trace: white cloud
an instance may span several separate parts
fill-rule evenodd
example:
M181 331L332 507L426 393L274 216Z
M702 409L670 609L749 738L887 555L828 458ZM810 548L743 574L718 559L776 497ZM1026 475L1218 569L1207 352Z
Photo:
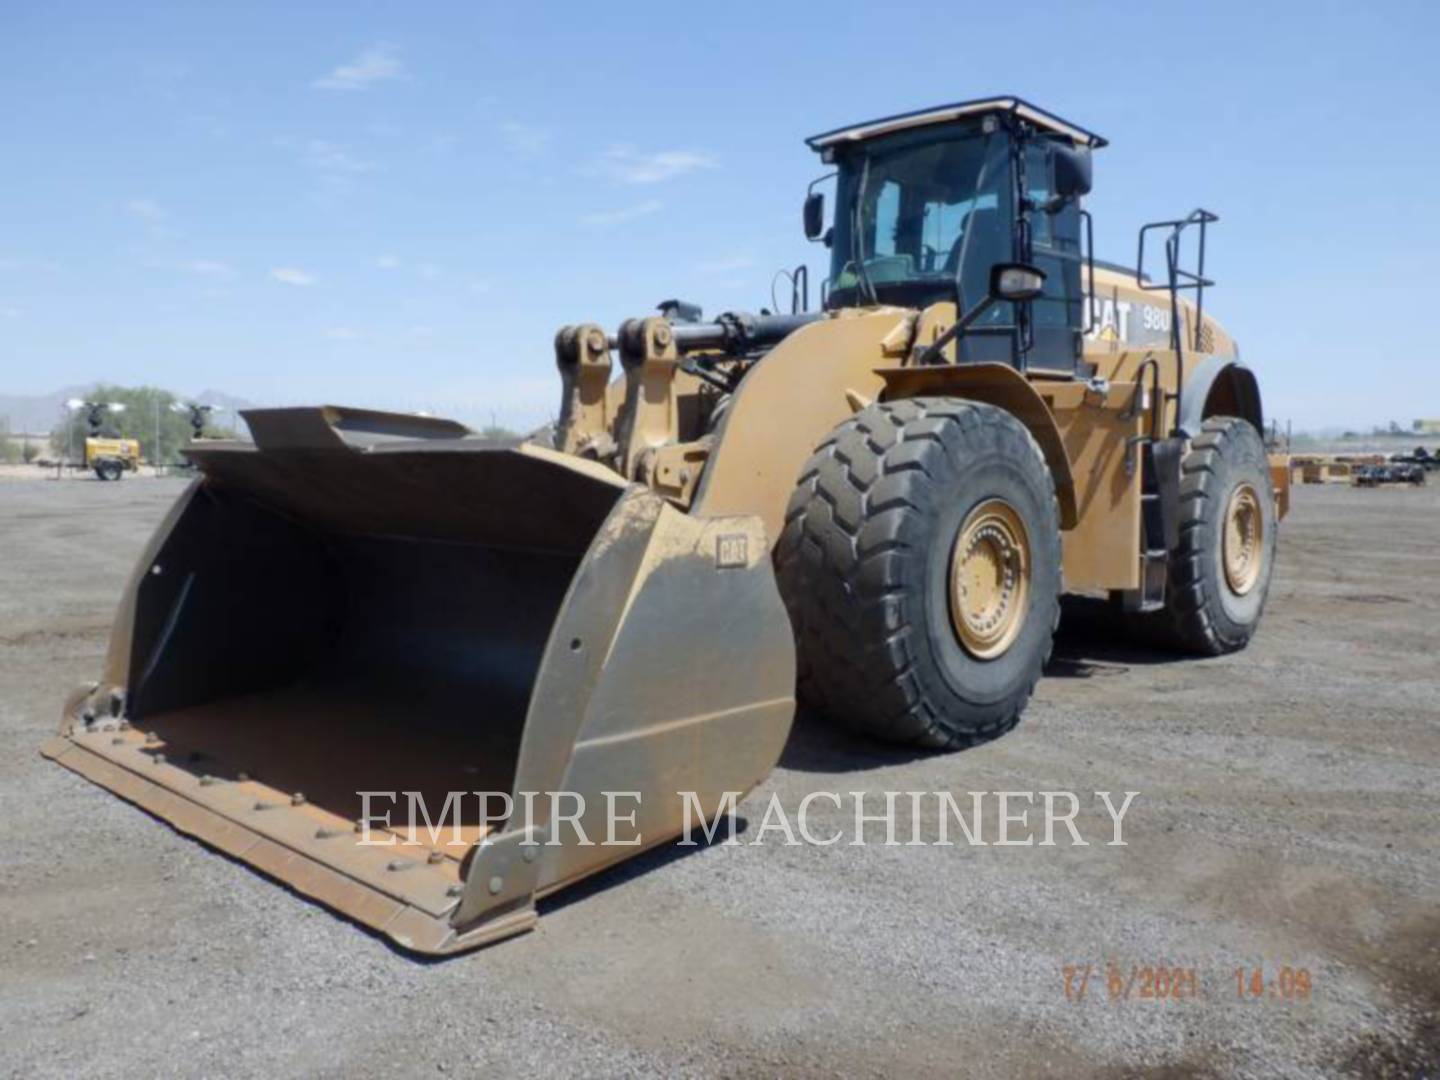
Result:
M438 280L445 276L445 271L443 267L433 262L427 261L415 263L406 261L394 254L384 254L375 258L374 263L377 268L388 271L399 270L407 268L416 275L428 281Z
M736 256L697 263L695 268L699 273L716 274L730 272L752 268L756 264L752 258L744 256Z
M623 145L610 148L598 161L598 170L620 183L642 185L658 183L700 170L716 167L717 162L713 155L693 150L666 150L642 154L632 147Z
M188 272L200 276L216 278L227 278L233 276L234 272L232 267L222 261L205 259L195 259L184 264L184 269Z
M305 160L308 165L320 172L339 175L354 175L372 171L373 167L369 162L356 158L341 146L324 140L314 139L307 143L305 149Z
M663 203L657 200L650 200L630 207L607 211L597 212L585 215L581 219L582 223L591 226L609 226L637 219L659 211L663 208Z
M19 319L24 313L24 309L17 306L0 306L0 318L9 319Z
M315 276L303 270L292 267L280 267L270 270L271 277L275 280L288 285L299 286L311 286L318 280Z
M125 209L132 215L142 220L150 222L158 222L163 220L168 216L162 207L152 199L144 198L132 198L125 205Z
M521 157L535 157L544 152L552 142L552 133L544 128L517 121L507 121L499 125L499 131L505 144L512 152Z
M356 341L362 338L361 333L353 328L346 326L336 326L325 329L323 333L327 339L338 341Z
M328 74L313 81L312 86L319 89L345 91L361 91L377 83L399 79L404 76L404 69L393 48L385 43L378 43L363 50L349 62L336 67Z

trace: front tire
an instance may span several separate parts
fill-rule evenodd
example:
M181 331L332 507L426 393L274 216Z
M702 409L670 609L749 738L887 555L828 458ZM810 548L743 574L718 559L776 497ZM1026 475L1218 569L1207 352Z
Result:
M103 481L117 481L122 478L124 469L122 463L117 460L109 459L103 459L95 464L94 469L97 478Z
M1053 479L1037 443L1015 416L993 406L949 398L919 398L870 406L838 426L809 459L792 497L776 553L779 582L795 629L800 665L799 695L804 704L854 729L889 741L955 749L993 738L1015 726L1048 658L1058 617L1061 586L1059 519Z

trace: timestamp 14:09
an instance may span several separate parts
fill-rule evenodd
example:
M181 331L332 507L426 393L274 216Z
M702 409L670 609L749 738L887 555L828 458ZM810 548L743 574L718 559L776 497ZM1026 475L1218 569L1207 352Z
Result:
M1263 968L1236 967L1233 974L1236 996L1241 999L1265 999L1308 1000L1311 994L1312 985L1310 972L1306 969L1281 966L1270 979Z
M1063 965L1065 999L1078 1003L1089 1000L1174 1002L1202 999L1207 996L1205 982L1196 968L1165 965L1130 965L1112 961L1100 965L1092 963ZM1244 1001L1309 1001L1312 991L1312 977L1308 969L1297 967L1235 966L1231 984L1237 999ZM1213 991L1220 988L1211 982Z

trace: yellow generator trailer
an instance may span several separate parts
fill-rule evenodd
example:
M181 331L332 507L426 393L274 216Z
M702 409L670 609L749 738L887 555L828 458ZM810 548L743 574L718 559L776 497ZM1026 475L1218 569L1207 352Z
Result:
M94 436L85 438L83 467L91 469L101 481L121 480L125 472L135 472L140 462L140 448L138 440L131 438Z
M808 140L835 177L833 214L817 192L804 201L805 232L830 250L823 309L705 317L679 302L611 331L590 322L563 327L554 341L563 398L555 436L501 449L456 422L328 406L247 411L253 441L194 442L187 451L200 473L158 529L125 592L100 680L74 691L46 754L187 832L421 953L452 953L533 927L538 898L715 817L776 765L798 701L842 724L887 741L948 751L998 736L1017 723L1049 657L1063 591L1111 596L1143 624L1148 639L1204 655L1243 648L1260 624L1289 469L1267 462L1259 385L1230 338L1204 310L1206 211L1143 227L1139 255L1156 273L1097 262L1083 205L1100 136L1019 99L1003 97L940 107L833 130ZM433 820L456 808L440 830L405 828L407 800ZM604 842L618 792L624 825L615 843Z

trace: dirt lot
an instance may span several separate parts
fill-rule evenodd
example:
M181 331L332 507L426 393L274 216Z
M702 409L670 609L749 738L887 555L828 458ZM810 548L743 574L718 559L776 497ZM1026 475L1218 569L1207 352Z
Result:
M4 1075L391 1075L397 1073L602 1074L1338 1075L1437 1075L1440 1038L1440 484L1423 491L1303 487L1285 530L1265 627L1243 655L1188 662L1123 647L1095 610L1068 611L1055 661L1020 729L992 745L955 755L914 757L860 743L802 719L775 775L740 808L753 829L772 791L792 813L809 790L1137 791L1121 847L1011 848L745 845L663 849L544 905L538 931L487 951L424 965L39 757L67 688L97 672L112 609L133 558L180 483L132 478L120 483L0 482L0 758L6 843L0 849L0 1066ZM1109 1000L1106 965L1194 967L1200 998ZM1237 996L1235 968L1262 968L1271 987L1283 965L1311 973L1310 1001ZM1094 970L1085 1000L1066 999L1065 967ZM1109 821L1096 803L1078 819L1083 834L1105 840Z

